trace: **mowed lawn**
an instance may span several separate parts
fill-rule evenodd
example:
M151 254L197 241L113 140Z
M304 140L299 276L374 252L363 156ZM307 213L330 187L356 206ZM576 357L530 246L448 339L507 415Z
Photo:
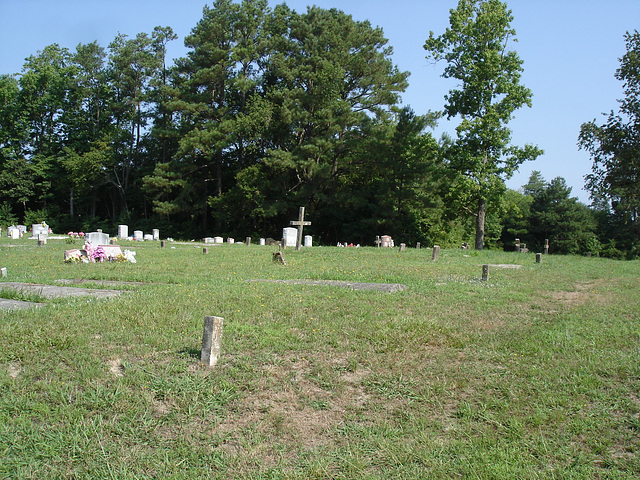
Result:
M1 238L0 264L9 274L2 281L54 284L61 279L91 279L83 287L117 288L124 291L117 299L45 299L0 288L0 296L47 303L39 309L0 312L0 478L90 478L137 479L156 478L341 479L436 478L617 479L640 478L640 262L548 255L537 265L535 255L493 251L441 250L438 262L431 261L431 250L317 247L284 250L287 266L272 262L273 246L208 245L208 255L198 243L122 243L136 252L137 263L64 264L63 251L74 246L56 239L39 248L34 240ZM210 369L199 363L204 319L208 315L224 317L222 352L218 365ZM405 284L408 289L392 293L313 284L251 281L290 279ZM143 283L103 287L100 279ZM481 282L482 264L491 264L489 279Z

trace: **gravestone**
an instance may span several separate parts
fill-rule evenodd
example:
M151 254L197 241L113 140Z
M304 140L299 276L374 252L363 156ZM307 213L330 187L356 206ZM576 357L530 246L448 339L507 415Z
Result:
M406 245L405 243L401 243L399 249L400 252L402 252L406 250Z
M203 254L208 254L208 247L203 247Z
M260 238L259 241L259 245L261 246L265 246L266 243L265 238Z
M235 239L230 237L227 238L227 243L229 244L233 244L235 243Z
M536 263L541 263L542 259L542 254L540 253L536 253Z
M39 235L38 233L38 246L42 246L46 245L48 236L49 235L40 233Z
M283 245L285 247L292 247L296 246L297 239L297 235L298 229L291 227L284 227L283 230L282 237L284 242Z
M296 249L298 251L301 249L303 236L303 226L311 225L312 222L304 221L304 217L305 207L299 207L299 215L298 220L294 221L290 221L290 225L297 226Z
M214 237L214 244L220 244L224 243L222 237L216 236L218 237Z
M8 236L12 239L19 239L20 237L20 230L16 227L9 227L8 230Z
M118 228L118 238L123 239L127 239L129 235L128 234L128 225L119 225Z
M382 241L380 237L381 236L376 236L376 238L374 242L377 248L379 248L381 245Z
M516 252L520 252L520 240L521 239L517 238L515 240L515 250Z
M304 238L304 246L307 247L312 247L312 236L310 235L306 235Z
M434 245L433 250L432 257L432 261L436 261L439 259L440 247L439 245Z
M487 281L489 277L489 266L490 265L486 264L482 266L482 281Z
M520 243L520 252L523 253L528 253L529 251L526 245L527 244L522 243L521 245Z
M137 231L134 231L134 240L137 241L143 241L144 238L143 233L143 232L139 230L135 230Z
M416 244L416 249L420 250L419 249L421 248L421 244L422 243L418 242Z
M159 230L160 229L153 229L152 232L152 240L157 241L160 239Z
M545 255L549 253L549 240L547 239L545 239L545 243L543 252Z
M223 317L205 316L204 320L203 339L201 353L201 362L208 366L214 366L218 361L221 350L221 346L223 323Z
M152 234L146 234L143 237L145 242L146 241L153 241L153 239L154 239Z
M32 237L35 238L39 238L39 235L44 234L44 235L48 235L49 228L48 225L39 223L40 224L32 224Z
M203 240L204 243L207 244L211 244L215 243L213 237L205 237Z
M246 237L245 242L245 243L247 246L251 245L251 237Z
M109 235L105 233L101 232L91 232L86 234L85 241L90 243L95 246L100 245L109 245Z
M384 247L391 247L393 242L391 236L387 235L382 235L381 238L381 246Z
M0 276L3 277L7 277L7 269L6 267L2 267L1 269L0 267Z

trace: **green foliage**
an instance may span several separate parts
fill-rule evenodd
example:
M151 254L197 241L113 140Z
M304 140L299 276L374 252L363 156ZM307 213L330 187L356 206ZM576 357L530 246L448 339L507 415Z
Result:
M12 208L10 204L6 202L0 204L0 228L8 227L9 226L18 224L18 218L14 213Z
M595 120L586 123L581 126L578 145L590 154L593 160L592 173L586 176L586 184L597 207L609 213L603 224L603 229L626 251L630 252L638 246L637 238L640 233L640 61L640 34L636 29L634 33L625 33L626 53L620 60L620 66L614 76L623 83L624 98L619 101L619 111L610 113L604 125L598 125Z
M451 90L445 99L444 113L450 118L459 116L460 124L456 127L457 139L450 147L446 157L453 172L452 196L466 196L465 209L476 211L476 250L484 247L486 202L497 202L505 189L504 180L509 178L525 160L533 160L543 152L533 145L518 147L510 145L511 133L506 126L511 119L514 111L525 106L531 106L531 91L520 84L522 62L516 52L507 50L508 44L515 37L515 30L509 25L514 18L504 2L497 0L460 0L456 9L450 10L450 26L440 37L431 32L424 45L428 58L434 61L445 60L447 65L442 76L459 80L462 88Z

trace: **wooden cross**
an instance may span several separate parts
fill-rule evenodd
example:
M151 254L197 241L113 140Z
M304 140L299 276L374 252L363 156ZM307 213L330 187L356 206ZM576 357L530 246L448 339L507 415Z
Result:
M304 221L304 215L305 207L299 207L299 217L297 221L290 221L290 226L297 226L298 233L297 236L296 251L300 251L302 243L303 226L311 225L312 222Z

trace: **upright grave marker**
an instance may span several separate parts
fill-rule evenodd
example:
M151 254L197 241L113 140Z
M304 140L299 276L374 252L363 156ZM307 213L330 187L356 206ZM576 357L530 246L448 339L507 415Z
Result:
M489 265L487 264L483 265L482 266L482 281L488 281L489 275Z
M432 261L436 261L439 259L440 247L439 245L434 245L433 248Z
M290 226L297 226L297 232L296 251L300 251L302 245L303 233L303 226L311 225L312 222L304 221L304 217L305 207L299 207L299 216L297 221L290 221Z
M208 366L214 366L218 361L221 349L223 317L205 316L204 320L203 339L201 353L201 362Z
M549 240L547 239L545 239L545 243L543 252L545 255L549 253Z
M121 239L127 239L128 237L128 225L118 225L118 238Z

